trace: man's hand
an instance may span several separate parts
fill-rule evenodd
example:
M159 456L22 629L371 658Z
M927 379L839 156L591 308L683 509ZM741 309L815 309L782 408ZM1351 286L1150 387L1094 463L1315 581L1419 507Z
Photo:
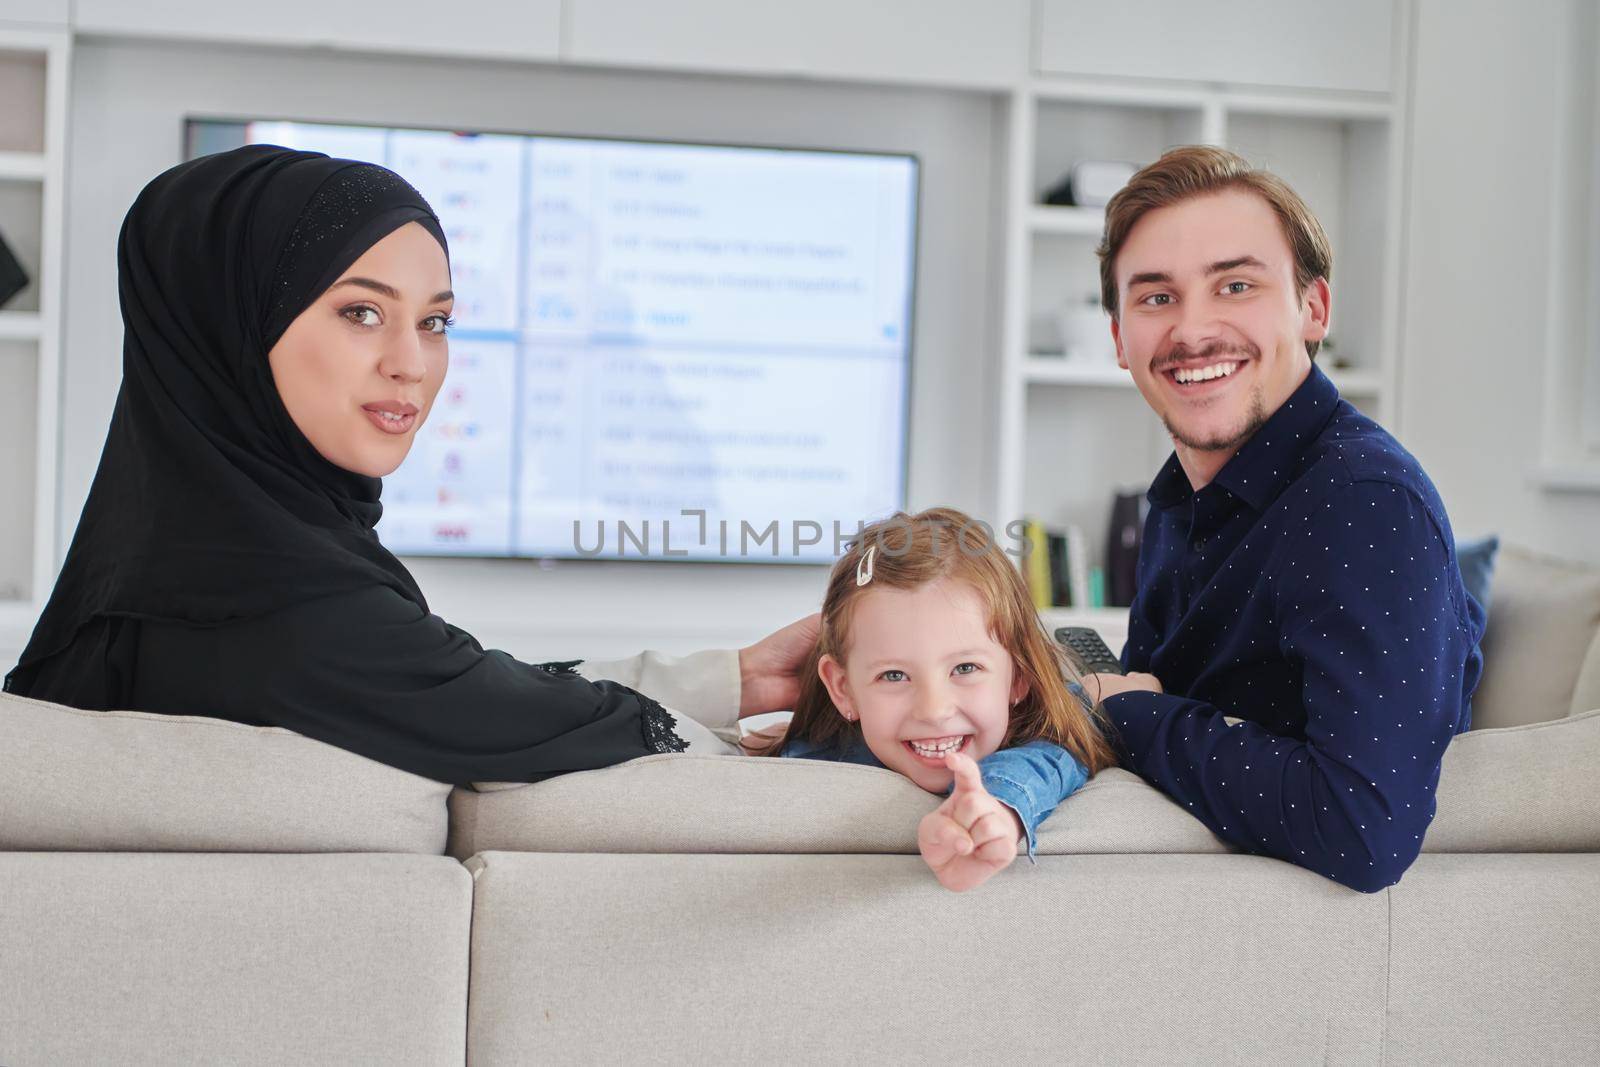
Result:
M739 718L792 708L798 700L800 688L800 672L814 647L820 631L820 614L814 614L779 630L758 642L739 651L741 686Z
M963 752L946 755L946 766L955 774L955 783L950 797L920 821L918 832L919 851L944 887L958 893L978 886L1015 859L1023 829L1017 813L985 791L977 764Z
M1082 682L1084 688L1088 693L1098 703L1111 696L1126 692L1145 691L1156 693L1163 693L1164 689L1158 678L1152 674L1135 672L1124 675L1109 673L1093 673L1085 675Z

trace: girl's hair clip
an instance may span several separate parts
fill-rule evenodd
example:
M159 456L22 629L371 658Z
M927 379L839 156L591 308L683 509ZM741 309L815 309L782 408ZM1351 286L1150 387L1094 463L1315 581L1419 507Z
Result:
M869 547L858 564L856 574L856 583L858 587L866 585L873 579L873 561L876 545Z

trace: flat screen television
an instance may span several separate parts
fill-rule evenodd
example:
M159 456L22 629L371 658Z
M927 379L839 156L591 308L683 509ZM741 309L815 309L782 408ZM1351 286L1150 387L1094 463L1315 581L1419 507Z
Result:
M904 506L919 162L911 155L192 117L185 125L189 157L253 143L273 143L383 164L406 178L434 205L450 242L455 307L448 376L407 460L385 482L379 537L397 554L814 563L830 561L860 524Z

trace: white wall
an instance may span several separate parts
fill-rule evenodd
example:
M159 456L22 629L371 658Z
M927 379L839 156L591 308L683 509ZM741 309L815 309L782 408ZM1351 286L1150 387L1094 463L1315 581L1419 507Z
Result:
M915 152L923 162L913 380L910 504L950 503L987 516L992 505L988 375L995 333L991 322L996 102L986 94L780 81L548 68L461 60L432 60L100 41L80 43L75 53L70 122L61 528L63 549L75 526L100 454L121 372L121 323L117 305L114 248L122 216L145 181L180 159L181 122L186 114L277 117L473 129L628 136ZM674 650L745 642L816 608L827 571L820 567L575 562L409 560L434 610L484 642L527 658L624 653L646 646Z
M1555 491L1534 482L1540 462L1545 362L1565 358L1583 314L1565 243L1575 223L1573 202L1561 194L1562 138L1571 136L1561 104L1592 88L1594 36L1586 0L1424 0L1418 5L1401 345L1401 436L1438 485L1459 537L1488 533L1563 556L1600 562L1600 492Z

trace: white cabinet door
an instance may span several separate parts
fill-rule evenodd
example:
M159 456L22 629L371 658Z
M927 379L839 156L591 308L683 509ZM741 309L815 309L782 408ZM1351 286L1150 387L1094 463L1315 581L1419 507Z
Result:
M68 0L0 0L0 22L11 22L34 26L65 27L69 19Z
M1125 4L1093 0L1040 0L1038 34L1040 73L1161 78L1248 85L1390 92L1393 61L1395 0L1229 0L1223 3L1197 3L1192 0L1154 0Z
M554 59L558 56L562 0L478 0L442 5L435 0L277 0L241 2L210 0L76 0L74 27L79 32L181 39L240 41L265 44L306 45L358 51L378 51L532 59Z
M562 57L575 62L775 75L791 75L958 86L999 87L1011 85L1027 77L1029 61L1029 1L1021 0L699 0L569 0L568 46Z

